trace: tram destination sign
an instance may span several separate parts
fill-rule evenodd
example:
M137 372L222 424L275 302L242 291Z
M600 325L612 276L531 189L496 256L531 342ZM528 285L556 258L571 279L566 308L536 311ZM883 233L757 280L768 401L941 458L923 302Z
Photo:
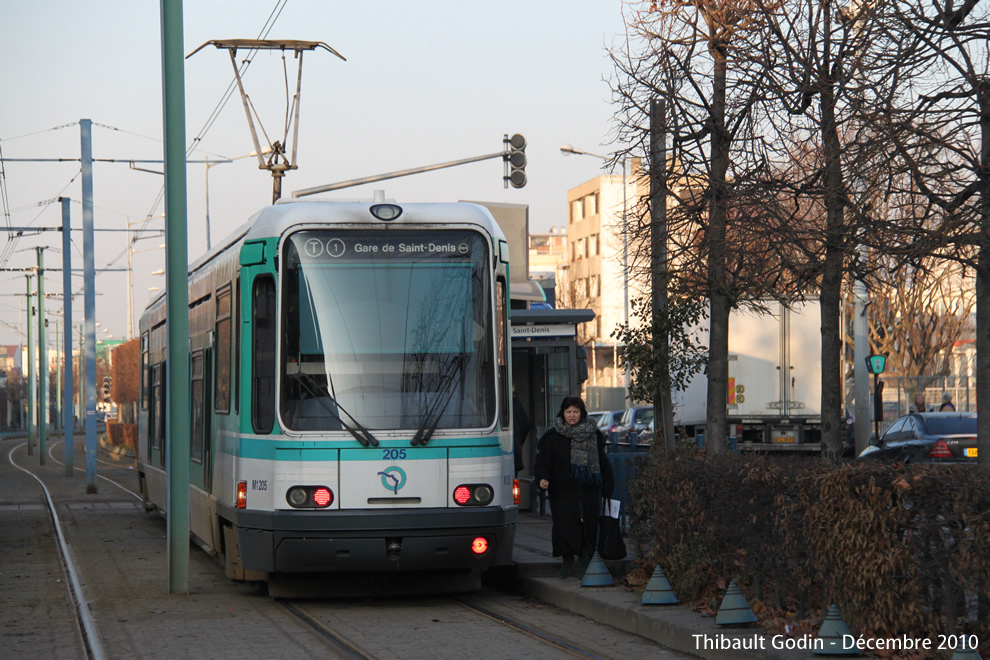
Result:
M308 261L331 261L337 259L394 258L450 257L455 258L470 258L472 251L472 241L470 236L462 233L440 235L409 232L402 235L389 234L381 236L361 232L350 235L311 234L303 239L301 252Z

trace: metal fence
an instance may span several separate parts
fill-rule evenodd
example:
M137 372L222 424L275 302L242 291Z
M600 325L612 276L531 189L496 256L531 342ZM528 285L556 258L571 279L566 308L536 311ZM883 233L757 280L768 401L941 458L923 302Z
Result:
M960 412L976 412L976 379L965 376L880 377L885 386L882 394L883 406L883 418L880 425L881 433L899 417L908 413L915 396L918 392L924 392L926 405L937 412L943 400L943 393L949 393L956 410ZM874 396L871 391L871 413ZM919 390L919 382L924 384Z

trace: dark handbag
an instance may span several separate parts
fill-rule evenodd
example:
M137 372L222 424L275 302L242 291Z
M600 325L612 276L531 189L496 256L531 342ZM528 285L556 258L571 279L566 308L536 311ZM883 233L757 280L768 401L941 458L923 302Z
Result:
M598 551L601 558L607 560L620 560L625 558L627 554L625 543L622 537L618 518L614 518L609 515L608 499L603 498L601 514L599 518L599 528Z

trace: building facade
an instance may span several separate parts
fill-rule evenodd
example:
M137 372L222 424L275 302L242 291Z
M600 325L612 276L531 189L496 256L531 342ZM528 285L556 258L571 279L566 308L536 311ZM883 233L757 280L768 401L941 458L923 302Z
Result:
M633 209L639 196L649 194L640 176L640 159L631 159L629 171L624 174L600 175L568 191L567 259L558 270L557 285L558 307L585 308L595 311L595 321L581 325L577 342L588 350L589 377L586 385L598 387L624 387L626 370L617 364L622 344L612 335L618 327L637 322L631 316L631 301L647 294L643 283L627 279L626 275L632 252L626 240L626 227L633 217Z

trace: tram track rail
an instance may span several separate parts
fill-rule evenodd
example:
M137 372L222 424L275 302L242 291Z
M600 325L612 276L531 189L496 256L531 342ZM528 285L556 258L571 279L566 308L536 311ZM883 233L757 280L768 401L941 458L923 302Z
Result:
M581 648L561 638L524 623L514 618L482 606L463 597L455 597L450 600L513 629L526 634L550 645L561 649L578 657L605 660L602 656Z
M374 660L381 656L393 657L392 651L380 652L370 649L363 643L350 637L340 629L348 627L350 620L373 620L357 606L344 613L339 606L319 601L296 602L283 599L275 599L277 603L295 619L314 632L344 657L366 660ZM442 611L444 603L458 610L467 611L479 622L495 625L515 635L522 635L535 642L545 650L552 648L558 655L599 660L605 660L606 656L523 621L518 617L478 602L478 596L447 596L436 598L437 611L435 620L451 618L451 611ZM498 637L496 633L479 633L475 631L473 639ZM540 654L537 649L525 649L526 654ZM417 629L421 624L410 622L410 630ZM438 658L453 657L438 651ZM333 624L325 619L331 617L337 622ZM380 607L368 603L367 608ZM393 619L392 626L400 625Z
M37 481L41 488L54 533L61 566L65 575L70 598L73 604L77 623L87 657L91 660L103 660L108 657L101 644L95 622L89 610L88 600L80 582L78 568L72 554L71 547L62 525L50 491L41 478L15 461L14 452L27 444L22 443L12 448L8 453L8 460L13 467L27 474Z

